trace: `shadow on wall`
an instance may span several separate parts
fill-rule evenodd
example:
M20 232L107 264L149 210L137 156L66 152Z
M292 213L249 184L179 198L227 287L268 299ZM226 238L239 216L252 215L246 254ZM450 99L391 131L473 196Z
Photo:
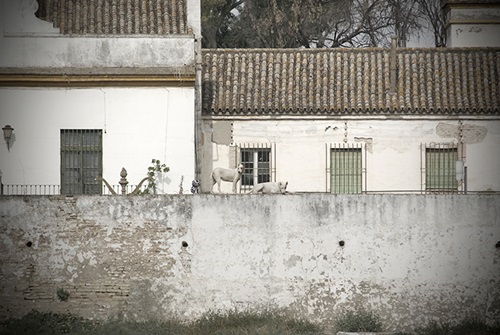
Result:
M232 141L232 122L228 121L206 121L203 126L204 132L203 158L202 175L202 181L201 188L203 193L207 193L212 191L212 179L211 175L213 170L215 167L230 168L234 168L230 162L224 162L219 159L218 150L220 146L226 146L230 148ZM214 157L214 146L216 153L216 157ZM234 160L237 161L236 156Z

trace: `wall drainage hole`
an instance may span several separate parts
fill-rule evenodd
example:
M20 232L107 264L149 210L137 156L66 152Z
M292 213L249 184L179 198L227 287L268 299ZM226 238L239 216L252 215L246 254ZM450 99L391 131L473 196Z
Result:
M188 243L186 241L182 241L182 247L186 248L187 246L188 248Z
M342 248L345 244L345 241L341 240L340 242L339 240L339 244Z
M32 247L32 242L30 241L29 240L26 244L27 247Z

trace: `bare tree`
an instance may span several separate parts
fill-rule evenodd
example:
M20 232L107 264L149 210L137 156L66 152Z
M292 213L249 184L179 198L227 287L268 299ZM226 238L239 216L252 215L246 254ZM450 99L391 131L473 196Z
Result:
M231 40L231 44L237 47L291 48L296 47L311 47L312 36L319 36L330 29L331 23L339 18L339 9L349 0L246 0L240 14L236 19L226 40Z
M232 41L236 47L248 47L281 48L304 47L308 48L376 46L382 44L384 40L389 41L390 28L393 23L391 12L386 10L387 4L385 0L247 0L241 14L235 23L231 32L236 38Z
M426 21L433 31L435 44L436 47L446 47L447 38L445 26L445 15L443 10L441 6L441 0L416 0L419 7L419 16L425 21Z
M405 46L410 34L418 32L422 24L419 15L423 15L419 1L425 2L427 0L202 0L202 28L204 39L203 47L260 48L290 48L303 47L307 48L385 46L390 44L390 36L397 34L400 46Z
M213 48L218 47L219 42L228 32L234 21L235 15L234 11L246 1L244 0L201 0L201 13L202 35L203 36L202 43L203 47L208 48Z
M397 38L398 46L405 48L411 34L415 34L422 30L422 21L419 14L419 6L416 0L386 0L392 17L394 34Z
M352 1L346 1L346 5L343 10L343 14L340 19L334 22L330 30L324 33L324 37L325 43L319 43L329 47L354 47L377 46L383 43L387 38L389 28L392 24L392 19L389 13L386 9L386 4L385 0L356 0Z

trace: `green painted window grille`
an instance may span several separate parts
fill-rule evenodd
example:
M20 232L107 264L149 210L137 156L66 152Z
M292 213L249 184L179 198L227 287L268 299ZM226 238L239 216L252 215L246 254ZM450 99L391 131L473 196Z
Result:
M458 190L458 183L456 179L456 162L458 159L458 154L457 145L452 143L448 144L433 144L435 143L426 145L425 150L425 182L426 191L436 192L434 191L443 192L453 192Z
M362 160L362 148L347 144L338 144L330 149L330 169L331 173L330 178L330 189L331 193L340 194L353 194L362 193L362 177L363 173Z
M102 130L90 130L86 129L82 130L64 129L60 131L61 141L61 194L69 195L78 194L102 194L101 182L95 179L97 176L102 175Z
M249 190L258 183L268 182L272 181L271 175L272 167L271 147L267 144L248 144L240 146L240 155L241 161L244 165L244 171L241 178L241 189L245 191Z

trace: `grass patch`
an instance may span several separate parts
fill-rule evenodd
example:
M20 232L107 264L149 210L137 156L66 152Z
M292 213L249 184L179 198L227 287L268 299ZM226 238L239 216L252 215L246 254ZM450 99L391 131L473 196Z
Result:
M21 335L36 334L57 335L61 334L82 335L185 335L319 335L323 334L320 327L308 321L290 318L280 313L274 312L254 313L246 312L210 313L195 321L187 324L177 320L167 321L130 322L126 321L113 321L102 323L95 322L68 314L42 313L35 310L20 319L9 319L0 326L0 335Z
M433 322L426 326L421 328L416 329L415 335L496 335L500 334L500 322L495 325L487 325L483 320L476 318L468 318L455 325L452 325L448 323L441 323Z
M291 335L305 335L322 334L321 327L304 320L292 319L280 313L274 312L253 313L249 312L229 312L224 314L210 313L195 322L191 326L191 334L208 335L237 335L241 334L250 335L270 335L274 334Z
M72 334L87 330L92 331L95 326L91 321L69 314L59 314L50 312L44 313L33 310L22 318L20 319L10 319L4 322L0 326L0 334L5 335L21 335L42 334L46 334L50 335L55 334Z
M308 321L289 317L284 313L274 311L257 313L232 311L224 313L210 313L190 323L186 323L176 320L139 322L121 321L96 322L69 314L46 313L32 311L20 319L10 319L0 324L0 335L30 335L34 334L55 335L63 334L78 335L239 335L324 335L325 331L319 326ZM500 323L493 325L488 325L481 319L466 319L458 324L440 323L433 322L410 333L396 333L400 335L496 335L500 334ZM354 332L373 332L382 331L382 326L379 315L365 310L345 311L338 317L335 324L337 331Z
M382 323L379 316L373 312L362 309L344 311L335 321L335 327L337 331L350 332L378 332L382 331Z

